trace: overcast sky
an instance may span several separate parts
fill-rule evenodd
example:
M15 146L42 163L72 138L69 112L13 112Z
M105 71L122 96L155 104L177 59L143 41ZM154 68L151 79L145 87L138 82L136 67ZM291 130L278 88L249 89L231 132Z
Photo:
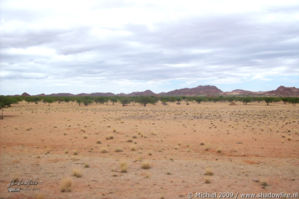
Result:
M299 87L299 1L279 0L252 0L248 1L234 0L153 0L149 1L145 0L51 0L47 1L35 0L0 0L0 94L20 94L25 91L31 94L66 92L77 93L104 92L125 93L150 89L155 92L168 91L173 89L203 85L214 85L225 91L236 89L246 89L255 91L276 89L280 85Z

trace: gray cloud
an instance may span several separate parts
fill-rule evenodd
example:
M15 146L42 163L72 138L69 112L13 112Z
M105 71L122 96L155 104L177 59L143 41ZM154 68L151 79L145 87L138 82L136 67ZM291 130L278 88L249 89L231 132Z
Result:
M274 13L298 13L294 7L286 7L280 8L269 8L261 13L239 13L197 16L190 16L173 21L155 23L152 28L145 24L136 24L130 23L126 25L113 28L95 25L82 25L75 27L28 29L20 32L16 31L0 31L1 44L0 49L0 63L1 79L47 79L58 79L83 78L109 80L123 80L144 82L151 81L159 81L183 79L193 81L206 78L217 79L240 79L253 77L258 71L263 76L274 74L294 75L299 76L298 66L299 62L299 33L298 19L290 20L273 21L261 20ZM29 23L37 17L38 13L31 14L27 11L7 10L1 14L8 20L21 19ZM114 2L104 5L109 8L115 8ZM119 7L129 7L130 3ZM39 51L44 48L45 52Z

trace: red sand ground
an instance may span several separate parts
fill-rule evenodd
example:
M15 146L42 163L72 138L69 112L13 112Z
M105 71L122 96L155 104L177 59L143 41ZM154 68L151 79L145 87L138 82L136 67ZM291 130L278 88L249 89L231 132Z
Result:
M164 198L188 198L188 193L201 192L232 192L240 198L240 193L281 193L293 193L299 191L299 106L277 103L267 106L263 103L229 105L228 103L174 104L164 106L160 104L144 107L138 104L132 104L123 108L120 104L113 104L82 106L73 103L37 104L28 104L24 102L4 110L5 117L0 123L0 198L80 198L84 199L113 198L121 199ZM15 178L26 180L36 180L39 184L28 186L20 186L27 189L17 193L8 193L8 184ZM61 192L61 180L70 178L72 183L71 192ZM141 169L142 164L146 161L150 164L151 169ZM72 175L73 169L77 169L82 176L78 178ZM127 172L121 172L121 163L126 165L122 167ZM108 153L103 153L104 148ZM86 163L89 167L85 168Z

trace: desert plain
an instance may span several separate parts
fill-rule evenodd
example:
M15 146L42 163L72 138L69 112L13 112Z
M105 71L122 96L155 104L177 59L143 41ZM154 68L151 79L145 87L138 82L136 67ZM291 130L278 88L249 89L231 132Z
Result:
M241 103L231 105L227 102L182 103L178 105L174 103L150 105L144 106L132 103L124 108L120 103L93 104L86 106L73 103L33 103L21 102L4 110L4 119L0 121L0 198L40 198L64 199L68 198L89 199L160 199L191 198L189 193L232 193L235 198L241 198L241 193L294 193L299 191L299 106L280 103L272 103L268 106L262 102L256 102L245 105ZM10 185L13 180L36 181L36 185ZM9 192L9 188L21 188L20 192Z

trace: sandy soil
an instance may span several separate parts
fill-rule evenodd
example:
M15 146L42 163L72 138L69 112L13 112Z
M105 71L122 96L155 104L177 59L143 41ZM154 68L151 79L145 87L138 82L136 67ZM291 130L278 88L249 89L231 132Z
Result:
M80 106L74 103L28 104L23 102L5 110L5 117L0 123L0 198L80 198L84 199L115 198L119 199L166 198L188 198L188 193L212 192L231 192L240 199L241 193L279 192L292 193L299 191L299 106L277 103L267 106L263 103L229 105L228 103L196 103L176 105L175 103L164 106L160 104L144 107L136 103L125 107L118 104ZM37 181L38 185L15 185L10 188L22 188L21 192L8 192L8 187L11 181L16 178L23 181L30 180ZM61 182L68 178L72 184L69 192L61 192ZM142 169L146 161L152 168ZM74 171L82 177L73 176Z

